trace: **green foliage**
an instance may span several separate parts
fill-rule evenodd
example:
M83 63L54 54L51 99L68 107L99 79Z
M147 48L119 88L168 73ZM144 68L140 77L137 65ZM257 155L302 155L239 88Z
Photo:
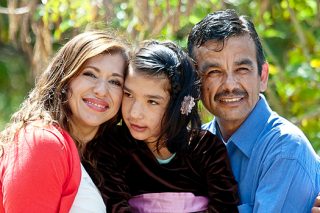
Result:
M221 1L215 0L190 1L182 0L152 0L148 1L144 0L139 1L131 0L126 1L118 0L105 1L97 0L47 0L46 4L39 4L33 16L34 23L41 23L51 31L53 47L59 47L61 43L75 34L88 28L112 28L120 34L124 35L134 44L144 39L170 39L175 41L183 47L186 47L187 36L192 26L198 22L209 13L219 9L232 8L236 9L239 13L248 15L256 25L258 33L262 39L266 55L270 65L269 87L266 95L270 104L274 110L296 124L304 131L316 150L320 150L320 83L320 29L319 0L268 0L264 1L236 0ZM0 46L0 87L1 91L0 98L0 128L8 119L10 114L14 112L32 84L24 79L29 79L30 73L29 63L23 56L19 56L20 51L11 54ZM16 45L10 44L9 37L8 17L0 13L0 42L9 45L13 49ZM209 121L213 117L200 105L203 121ZM0 6L5 7L6 1L0 0Z
M17 108L21 103L26 95L26 91L27 91L31 88L32 82L29 75L30 71L25 69L27 62L25 58L12 48L7 46L0 46L0 100L0 110L1 114L0 119L0 127L3 127L8 120L10 119L11 115Z
M41 5L37 8L37 12L35 15L35 19L41 19L46 27L52 29L53 37L55 41L60 41L62 34L69 30L73 28L80 28L86 25L95 20L95 17L98 15L99 11L96 11L95 5L98 4L98 1L82 0L75 0L71 1L63 0L48 0L45 5Z

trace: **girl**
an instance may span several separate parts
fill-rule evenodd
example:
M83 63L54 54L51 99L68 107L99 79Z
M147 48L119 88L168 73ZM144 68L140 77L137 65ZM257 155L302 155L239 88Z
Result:
M110 36L104 32L88 32L79 35L68 42L57 54L53 59L51 63L38 80L34 88L0 136L0 148L1 152L0 167L0 212L59 212L63 213L70 212L105 212L106 208L99 192L84 168L80 165L80 161L88 167L95 167L95 159L91 149L87 145L93 138L97 137L101 130L106 130L118 122L118 115L123 93L122 89L128 61L127 48L121 41Z
M124 94L122 105L122 114L125 125L119 127L111 134L104 134L97 142L98 168L105 177L105 181L101 190L109 212L205 212L237 212L238 199L236 182L233 177L227 156L225 145L214 135L206 131L201 131L199 115L197 109L197 102L199 98L199 82L192 62L187 55L172 42L166 42L148 41L135 53L129 66L129 70L125 79Z

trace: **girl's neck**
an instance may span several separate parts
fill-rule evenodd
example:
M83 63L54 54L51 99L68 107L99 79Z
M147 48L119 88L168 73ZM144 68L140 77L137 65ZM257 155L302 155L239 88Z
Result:
M168 149L165 145L162 144L165 142L160 143L159 146L158 151L156 145L158 143L154 142L150 143L151 142L147 143L146 143L148 147L153 154L157 159L161 159L164 160L169 158L173 155Z

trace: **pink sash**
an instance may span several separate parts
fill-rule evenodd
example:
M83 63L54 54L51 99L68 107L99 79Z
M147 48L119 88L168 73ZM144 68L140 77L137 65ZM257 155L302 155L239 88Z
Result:
M194 212L207 210L208 206L208 198L203 196L194 196L194 194L189 192L164 192L162 193L151 193L139 195L134 197L129 200L129 203L132 208L132 212L147 213L173 213Z

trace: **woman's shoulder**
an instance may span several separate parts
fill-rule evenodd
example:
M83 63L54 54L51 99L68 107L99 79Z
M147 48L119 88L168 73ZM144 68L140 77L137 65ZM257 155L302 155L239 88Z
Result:
M64 130L60 129L54 125L34 125L31 123L19 130L16 136L16 141L5 154L5 158L7 161L7 166L10 168L9 164L13 164L22 168L27 165L30 170L34 169L38 171L44 170L44 169L56 171L60 174L67 174L71 171L78 171L80 175L80 161L77 149L72 139Z
M37 151L46 150L46 153L53 152L66 152L77 153L77 149L73 140L69 134L64 130L57 125L52 124L40 125L37 123L30 123L25 127L20 130L17 136L17 146L21 148L30 150L31 151Z

